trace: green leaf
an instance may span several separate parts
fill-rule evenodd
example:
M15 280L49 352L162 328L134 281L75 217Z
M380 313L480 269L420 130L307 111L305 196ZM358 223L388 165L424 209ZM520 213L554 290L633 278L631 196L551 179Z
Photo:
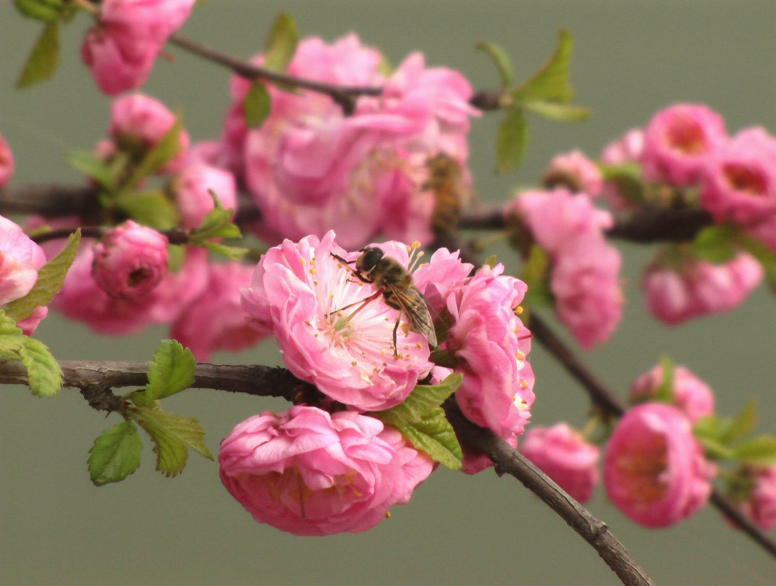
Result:
M390 409L376 413L382 421L398 427L405 423L419 420L438 407L459 387L463 379L462 374L452 373L438 385L417 385L404 402Z
M260 127L269 115L271 111L271 97L264 83L260 81L254 81L245 97L243 104L243 113L246 125L250 128L256 128Z
M498 172L503 173L514 171L520 166L524 153L527 140L527 128L522 108L509 108L498 129L496 153L497 163L496 167Z
M98 183L102 187L108 191L112 191L117 187L111 167L104 161L90 152L86 151L74 151L66 154L66 158L70 166L81 172Z
M49 79L54 73L59 63L59 28L57 22L52 22L44 26L29 55L16 83L16 88L23 88Z
M710 459L715 460L725 459L729 460L734 458L734 454L732 450L714 438L703 436L696 436L696 438L703 447L705 456Z
M195 379L196 360L191 350L181 345L177 340L165 339L160 344L149 366L148 373L148 383L145 392L148 397L153 400L161 399L179 392L191 386Z
M168 271L171 273L177 274L184 265L186 257L186 246L184 245L168 244Z
M54 396L62 387L62 380L63 374L60 366L45 344L36 339L25 336L25 342L18 351L19 358L27 370L28 384L33 394L40 396Z
M5 306L4 310L8 316L18 322L29 317L37 306L47 306L61 288L68 270L77 254L81 239L81 232L79 227L69 236L65 247L59 254L49 261L39 270L37 280L31 291L23 297L12 302Z
M400 432L415 448L428 454L434 462L438 462L450 469L457 470L462 467L463 452L453 429L446 417L444 411L440 406L430 412L424 417L414 422L401 425L397 427Z
M182 471L186 464L188 457L187 448L191 448L212 461L212 456L204 442L204 431L196 419L167 413L158 408L135 406L128 409L128 415L134 420L147 432L154 444L154 451L157 456L156 469L168 477L176 476Z
M758 421L757 400L752 398L732 420L723 424L720 431L720 439L724 444L729 444L751 433L756 426Z
M60 17L60 13L64 10L65 4L63 0L14 0L14 4L18 11L24 16L49 23L56 22Z
M476 44L476 48L482 51L489 56L496 67L498 71L502 88L506 88L510 86L514 83L514 70L510 59L507 53L499 46L495 44L481 41Z
M0 309L0 353L5 357L13 359L19 359L18 352L25 343L27 338L16 324L15 320L7 315Z
M585 107L542 100L528 100L522 102L523 107L528 110L545 118L563 122L577 122L585 120L589 117L591 112L589 108Z
M201 244L210 239L218 237L227 238L241 238L242 235L239 228L232 221L234 211L230 209L224 209L215 193L211 191L210 193L214 201L214 208L204 218L201 225L190 234L190 241L196 244Z
M144 155L142 159L136 167L130 177L121 187L129 191L147 176L157 171L176 156L180 150L181 146L180 141L180 134L182 130L182 122L180 116L176 115L175 121L173 125L157 144Z
M762 435L739 444L733 448L733 456L738 459L751 464L766 466L771 466L776 465L776 436L768 435Z
M573 47L573 39L571 33L562 28L559 32L559 38L555 50L547 63L538 70L515 90L514 94L516 101L527 100L551 101L565 103L571 100L573 92L569 79L570 65Z
M627 202L637 204L643 202L645 198L645 190L642 181L642 177L641 166L637 163L632 162L619 165L614 165L598 164L599 168L605 180L614 183L619 193Z
M251 252L251 248L229 246L217 242L208 241L200 243L201 246L213 252L230 260L234 260L238 261L243 259L247 254Z
M529 254L520 272L520 277L528 286L525 303L530 307L552 307L554 304L554 298L549 287L548 280L550 269L550 258L547 252L539 245L534 243L531 247Z
M98 486L120 481L136 471L140 464L142 445L136 426L132 421L126 420L102 432L96 439L89 452L88 465L91 481Z
M160 230L168 230L178 225L180 218L175 205L160 191L148 191L146 192L136 193L122 192L115 200L115 205L131 218L141 224Z
M725 262L731 259L737 254L738 249L736 242L738 235L737 230L732 226L723 224L721 225L713 225L703 228L696 236L692 243L691 248L693 255L709 262L717 264Z
M669 404L674 404L675 400L674 386L675 374L675 365L671 358L664 355L660 361L662 369L662 378L660 384L656 390L652 399L661 402Z
M299 33L296 25L292 17L287 12L280 12L276 18L271 29L265 45L265 56L264 67L273 71L282 72L286 67L293 57L299 41Z

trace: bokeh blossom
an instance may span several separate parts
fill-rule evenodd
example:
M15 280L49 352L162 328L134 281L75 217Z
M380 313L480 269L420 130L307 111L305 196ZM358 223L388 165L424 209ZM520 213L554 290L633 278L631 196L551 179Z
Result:
M710 387L685 366L678 365L673 368L672 386L669 390L672 399L670 403L679 409L692 422L714 413L715 405L714 394ZM631 385L629 395L630 403L635 403L655 400L655 395L660 392L664 381L664 368L662 364L658 364L650 370L637 378Z

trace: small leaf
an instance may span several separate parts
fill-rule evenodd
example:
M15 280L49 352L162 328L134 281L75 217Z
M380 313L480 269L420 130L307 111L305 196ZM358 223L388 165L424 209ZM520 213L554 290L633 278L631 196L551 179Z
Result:
M260 81L254 81L245 97L243 104L243 113L246 125L250 128L259 128L270 114L271 110L271 97L264 83Z
M523 112L520 108L511 108L506 111L505 117L498 128L496 153L497 163L496 167L498 172L504 173L516 170L521 164L527 140L527 128Z
M14 0L14 4L17 10L24 16L49 23L57 21L65 5L63 0Z
M201 244L209 239L218 237L225 238L241 238L242 235L239 228L232 221L234 210L223 208L219 200L213 192L211 192L214 202L214 208L204 218L201 225L190 234L190 241L196 244Z
M51 22L43 27L42 31L31 51L16 83L16 88L23 88L49 79L55 72L59 63L59 25L55 22Z
M437 407L419 420L396 427L400 432L415 448L424 452L429 455L433 461L438 462L450 469L457 470L462 467L463 452L453 429L446 417L444 411L441 407Z
M191 350L182 346L177 340L165 339L160 344L152 359L148 371L148 384L145 392L150 399L157 400L177 393L191 386L195 379L196 360Z
M131 218L141 224L160 230L167 230L176 226L180 218L175 205L160 191L149 191L138 193L121 193L115 200L115 205Z
M376 414L383 421L397 427L410 422L418 421L439 406L458 389L463 379L461 374L453 373L436 385L417 385L406 399L400 404L387 410L381 411Z
M25 342L18 351L19 358L27 370L28 384L33 394L41 396L54 396L62 387L62 380L63 374L60 366L45 344L34 338L25 337Z
M514 94L517 99L551 101L565 103L571 100L573 92L569 79L570 64L573 48L573 39L569 31L562 28L559 32L559 38L555 50L547 63L538 70L517 88Z
M91 481L98 486L120 481L136 471L140 464L142 445L135 423L126 420L104 431L98 436L89 452L88 465Z
M186 246L182 245L168 244L168 271L171 273L177 274L184 265L186 257Z
M641 166L637 163L631 162L618 165L612 165L598 164L599 168L605 180L615 184L618 194L625 199L628 203L639 204L645 200L645 190L642 181L642 175Z
M757 425L758 421L757 399L750 400L734 418L722 426L720 434L720 439L724 444L729 444L751 433Z
M247 254L251 252L251 248L229 246L217 242L207 241L200 244L203 247L213 252L230 260L234 260L239 261L246 257Z
M116 183L110 165L92 153L87 151L76 151L67 153L66 158L69 165L95 181L106 190L111 191L116 188Z
M732 259L737 253L738 249L736 245L737 231L733 226L724 225L712 225L702 229L696 236L692 243L692 253L699 258L715 264L722 263Z
M708 459L715 460L726 459L728 460L733 458L734 454L732 450L714 438L703 436L695 436L704 449L704 454Z
M125 190L129 191L147 176L157 171L176 156L179 152L181 147L180 138L180 134L182 130L182 124L180 116L178 114L173 125L156 145L144 155L142 159L136 167L130 177L122 186Z
M538 244L532 244L530 250L529 254L520 272L520 277L528 286L525 302L529 307L550 307L554 306L554 298L551 292L548 281L550 272L550 258L547 252Z
M660 364L662 368L662 378L660 384L656 390L652 400L669 404L674 404L675 400L674 384L675 378L675 365L671 358L666 355L661 357Z
M732 451L735 458L751 464L766 466L771 466L776 465L776 436L768 435L762 435L741 443L734 447Z
M476 48L487 54L491 59L498 71L500 78L502 88L506 88L510 86L514 83L514 76L512 63L507 53L499 46L495 44L481 41L476 44Z
M65 247L59 254L49 261L39 270L37 280L31 291L25 296L6 305L4 309L7 315L18 322L28 318L37 306L47 306L61 288L67 273L78 251L81 239L81 232L79 227L69 236Z
M264 67L273 71L282 72L286 67L293 57L299 41L299 32L293 19L287 12L281 12L276 18L271 29L265 45L265 56Z
M591 110L586 107L541 100L528 100L522 102L523 107L528 110L545 118L562 122L577 122L586 120L590 116Z

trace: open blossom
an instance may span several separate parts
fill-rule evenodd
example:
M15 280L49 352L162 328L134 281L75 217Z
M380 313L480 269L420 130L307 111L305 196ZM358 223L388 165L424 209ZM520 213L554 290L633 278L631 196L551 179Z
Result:
M747 466L744 473L750 485L747 497L738 504L743 513L749 517L752 521L765 530L769 530L776 527L776 466Z
M520 445L520 451L575 499L582 503L588 502L592 497L593 492L599 481L598 463L599 457L599 448L585 440L581 434L565 423L559 423L550 427L533 427L527 431Z
M146 295L156 287L167 274L168 262L168 240L166 236L151 228L138 224L130 219L122 224L109 230L95 246L92 270L95 282L109 295L115 297L134 298Z
M429 175L427 161L442 152L464 167L468 156L467 138L470 117L477 112L467 102L473 90L460 73L444 68L427 68L421 54L409 55L389 79L380 73L381 53L363 45L355 35L349 35L329 44L315 37L301 41L288 68L288 73L314 80L340 84L385 87L381 97L359 96L352 115L345 115L339 105L321 93L302 91L292 94L270 86L272 113L259 129L247 130L243 122L242 103L250 83L238 78L232 84L235 102L226 121L225 140L240 160L246 181L263 216L259 229L264 237L277 240L283 237L297 239L309 234L321 235L332 227L342 245L351 248L360 247L380 233L389 238L428 242L432 237L429 223L434 204L433 194L424 187Z
M222 208L236 210L237 206L237 192L234 176L230 172L202 163L193 163L185 166L173 182L172 189L183 227L189 229L194 229L200 226L204 218L214 207L213 197L210 192L212 189Z
M670 526L690 516L705 504L712 490L711 480L716 473L716 467L704 459L702 449L693 436L690 421L676 408L660 403L644 403L629 410L619 422L607 444L604 467L604 481L609 498L626 515L637 523L654 528Z
M6 185L13 175L15 168L15 162L13 154L5 138L0 133L0 188Z
M741 252L729 261L718 264L692 258L680 260L678 264L664 261L659 257L646 267L642 280L642 286L645 291L647 306L652 314L665 323L674 325L695 317L728 311L740 304L759 283L763 277L763 267L750 254Z
M385 426L377 419L346 410L331 414L315 407L297 406L280 415L268 411L242 421L221 443L219 458L221 480L227 489L258 521L297 535L326 535L344 532L363 532L379 524L393 505L408 503L415 488L428 477L433 468L431 460L408 445L396 430Z
M401 403L432 367L428 342L422 334L409 330L403 314L385 303L382 295L375 295L375 289L357 278L352 267L343 265L334 255L353 261L359 254L348 253L336 244L331 230L321 239L311 235L296 243L287 240L266 252L254 273L251 286L243 290L243 303L254 324L274 334L287 366L297 377L310 382L331 398L361 410L382 410ZM406 267L408 257L407 248L397 243L379 245L389 256ZM396 330L397 348L392 345L397 318L406 324Z
M555 156L551 161L543 176L543 183L550 188L555 187L566 187L573 192L581 192L591 197L596 197L601 193L603 182L602 174L595 163L579 150L572 151Z
M681 187L696 183L709 156L728 140L723 118L705 105L684 103L671 106L656 113L646 126L644 132L644 147L641 158L645 177L651 181L662 182Z
M196 0L104 0L100 5L97 22L87 33L81 48L83 62L90 68L100 89L107 94L116 95L124 91L137 88L145 82L168 37L182 26L189 16Z
M242 307L240 292L242 288L249 286L253 269L236 262L208 265L207 284L201 296L191 301L177 318L171 329L171 336L191 349L198 361L208 361L212 351L221 349L235 351L248 347L256 343L263 336L248 323L247 315Z
M670 391L673 399L671 403L685 414L692 423L701 418L713 414L715 406L714 395L710 387L684 366L678 365L673 368L673 385ZM631 403L649 401L660 391L663 383L664 371L662 364L657 364L651 370L637 378L631 385L629 395Z

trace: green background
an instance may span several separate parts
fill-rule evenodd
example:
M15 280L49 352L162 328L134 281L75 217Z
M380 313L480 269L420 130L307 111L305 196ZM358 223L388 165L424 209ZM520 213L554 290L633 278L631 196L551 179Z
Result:
M590 548L551 511L514 480L487 471L473 478L439 469L416 493L410 504L393 509L394 516L367 534L301 539L256 523L221 487L215 465L194 455L180 479L168 480L153 471L152 453L147 448L141 469L120 485L94 488L84 465L93 437L118 420L92 411L75 391L67 390L52 399L34 399L23 388L1 387L0 392L0 583L7 584L570 584L617 583L614 576ZM629 127L644 124L653 112L675 101L704 101L724 115L730 131L757 123L776 132L776 4L770 1L530 2L424 2L295 2L210 0L186 24L184 33L240 57L258 52L273 16L282 8L292 12L303 35L319 34L328 39L356 30L365 42L383 49L395 65L411 50L424 50L429 63L458 68L479 88L494 87L498 77L486 58L472 48L478 39L500 43L511 55L521 78L542 63L553 49L557 27L570 27L576 39L573 70L577 102L593 108L591 121L568 126L531 119L528 159L517 176L495 177L492 140L499 116L491 113L475 122L472 134L472 166L481 197L492 200L504 197L513 186L534 184L552 154L578 147L593 155ZM665 352L694 370L718 392L718 412L732 414L754 395L760 396L761 428L773 432L776 409L776 317L771 296L762 285L742 307L724 315L667 329L647 316L638 284L641 266L652 252L639 246L619 245L626 256L627 306L623 324L610 343L586 355L593 368L620 393ZM62 160L63 150L89 148L106 132L109 104L78 59L85 18L64 30L63 64L53 82L19 92L12 85L37 31L36 23L18 18L8 0L0 0L0 128L17 155L17 182L81 182ZM640 528L621 516L600 492L590 505L660 584L773 584L775 565L765 554L708 508L676 528L657 531ZM159 62L144 90L185 111L185 123L196 140L216 136L228 104L227 72L172 48L175 63ZM98 338L84 327L52 316L43 323L38 333L60 359L147 360L165 329L160 327L126 339ZM280 402L195 389L165 401L171 411L201 418L211 451L238 421L268 408L284 409ZM530 356L537 375L534 422L546 424L562 419L581 425L588 403L584 393L537 344ZM216 355L215 361L279 363L278 353L267 343L238 356ZM501 257L512 270L516 260L506 251Z

